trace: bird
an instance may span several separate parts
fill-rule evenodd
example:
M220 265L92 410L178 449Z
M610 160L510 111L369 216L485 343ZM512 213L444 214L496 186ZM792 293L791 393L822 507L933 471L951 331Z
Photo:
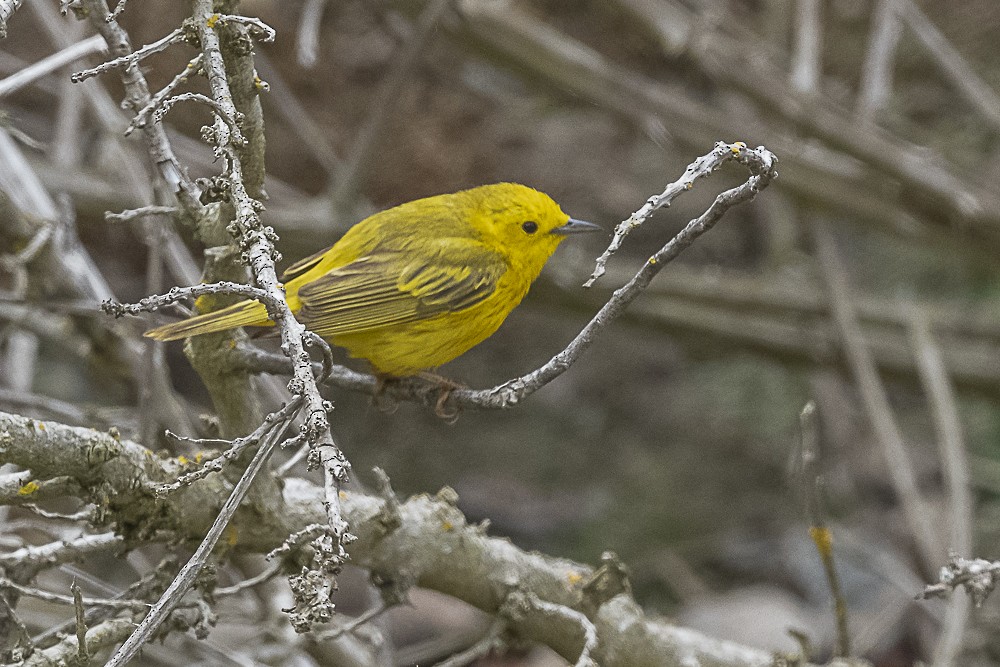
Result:
M569 236L600 231L601 226L568 217L551 197L537 190L517 183L497 183L411 201L374 214L354 225L335 244L291 265L281 276L289 309L304 326L354 357L367 360L379 377L402 378L433 370L461 355L493 334L522 300L559 244ZM262 303L248 299L225 308L154 328L143 335L162 342L246 326L273 326Z

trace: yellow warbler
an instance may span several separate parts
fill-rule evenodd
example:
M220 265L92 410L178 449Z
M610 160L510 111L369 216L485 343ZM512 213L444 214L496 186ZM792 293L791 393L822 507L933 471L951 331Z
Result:
M570 219L549 196L521 184L501 183L409 202L373 215L355 225L334 245L294 264L283 275L287 301L293 313L309 329L358 358L367 359L379 374L406 377L452 360L493 334L523 298L560 242L569 234L600 230L595 224ZM251 325L271 325L264 306L256 301L244 301L229 307L147 331L145 336L164 341Z

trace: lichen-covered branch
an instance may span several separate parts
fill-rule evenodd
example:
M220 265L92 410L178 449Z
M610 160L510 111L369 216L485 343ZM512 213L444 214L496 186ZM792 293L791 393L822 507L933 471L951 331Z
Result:
M446 489L434 496L418 495L396 505L383 498L348 491L342 498L343 515L359 538L347 547L353 563L388 578L407 579L415 584L451 595L490 613L501 613L510 632L547 644L571 661L578 660L590 640L584 617L592 625L598 641L591 656L604 667L697 664L707 667L764 667L774 664L770 653L719 640L644 615L619 578L618 568L609 563L597 569L571 561L521 550L508 540L488 536L482 526L470 524L457 508L455 492ZM152 531L152 527L183 524L189 536L204 534L232 487L224 477L215 474L152 504L146 490L175 475L178 462L153 456L143 447L101 432L0 413L0 457L31 470L39 481L67 473L86 488L100 487L106 495L105 509L107 521L146 535L146 541L168 541L174 533ZM301 478L288 478L283 490L284 504L237 513L232 524L235 542L247 551L266 553L280 546L287 535L326 520L323 488Z

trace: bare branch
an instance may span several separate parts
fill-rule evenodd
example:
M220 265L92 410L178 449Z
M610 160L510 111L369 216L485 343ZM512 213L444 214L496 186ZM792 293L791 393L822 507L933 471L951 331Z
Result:
M35 588L21 585L5 577L0 577L0 589L8 588L26 596L52 603L75 607L77 603L77 593L67 596ZM78 598L83 606L98 607L103 607L120 610L143 612L149 609L150 604L136 600L123 600L83 597L82 595Z
M934 63L955 87L958 91L995 129L1000 130L1000 96L968 63L947 39L912 0L903 0L902 15L903 19L931 55Z
M199 71L203 54L199 54L190 60L186 67L179 73L163 88L150 98L149 102L139 110L135 114L124 134L129 135L136 128L144 128L151 114L155 112L173 92L176 88L189 80L190 76Z
M297 47L296 51L298 64L306 68L311 68L316 64L319 54L319 44L320 26L324 9L328 0L306 0L302 8L297 33Z
M7 37L7 23L13 14L20 6L23 0L0 0L0 39Z
M372 104L372 111L365 125L357 135L343 166L337 173L335 182L329 196L335 208L343 205L355 194L358 184L377 153L378 144L393 110L397 105L393 103L411 77L411 73L420 55L428 43L436 27L446 12L453 5L453 0L430 0L417 19L413 32L407 39L398 57L394 59L391 70L381 84Z
M891 94L894 57L902 26L900 19L901 0L879 0L876 4L866 57L862 68L860 88L857 104L858 113L864 117L870 118L883 107Z
M78 83L116 68L130 69L143 59L153 54L166 50L170 45L184 41L184 28L178 28L155 42L95 67L77 72L71 75L71 81ZM111 14L105 18L105 23L111 23L115 20Z
M584 287L590 287L606 272L606 265L610 258L621 246L626 236L641 225L658 209L669 205L683 193L692 189L695 181L700 178L706 178L729 159L739 159L742 150L746 149L746 143L739 142L729 145L719 141L711 152L698 158L687 167L682 177L666 186L662 193L650 197L645 204L628 218L617 226L611 244L597 260L595 268L590 278L584 283Z
M470 524L456 507L455 492L446 489L436 496L414 496L392 510L398 520L386 526L387 500L349 491L342 496L343 515L359 538L348 547L354 564L378 572L410 572L416 584L458 597L490 613L497 613L513 589L528 590L541 601L583 613L592 621L599 644L592 657L604 667L631 667L637 664L661 664L664 656L685 656L712 667L770 667L773 663L771 653L710 638L663 621L646 617L628 594L586 587L595 575L591 567L518 549L508 540L488 536L480 525ZM198 535L212 520L215 508L203 506L227 495L227 485L222 476L210 476L156 507L133 502L121 505L137 488L149 488L173 473L176 464L149 456L146 449L127 440L114 441L109 434L0 413L0 445L18 465L45 469L50 474L73 473L81 482L100 477L104 490L113 494L109 508L113 518L119 511L165 513L173 520L183 517L186 531ZM283 503L257 507L243 519L254 529L238 527L241 547L263 553L279 545L284 537L312 524L325 531L324 489L301 478L286 478ZM516 635L546 643L570 661L579 659L588 637L578 615L550 614L548 604L527 606L523 615L507 615L508 625ZM92 653L107 644L95 643L92 627L86 639ZM152 516L132 515L131 520L141 523L158 520ZM171 540L171 535L151 532L150 540ZM116 447L114 457L103 450L113 442Z
M969 559L953 554L948 565L941 568L938 583L927 585L919 597L924 599L946 597L959 586L963 586L977 607L981 606L992 592L1000 580L1000 561L989 561L979 558Z
M178 199L185 211L196 217L201 211L200 190L189 178L179 163L163 128L155 124L141 128L150 159L156 171ZM133 52L127 35L108 11L105 0L81 0L88 13L91 23L106 41L110 52L126 57ZM150 103L149 88L140 67L135 66L120 68L120 73L125 89L127 102L135 110L139 110Z
M931 520L931 515L919 490L910 456L898 425L893 415L886 391L879 376L875 364L862 336L851 299L847 274L840 260L831 234L819 220L813 220L810 227L814 240L819 263L826 283L833 316L862 399L862 403L883 453L888 473L916 543L923 567L930 569L943 552L939 537Z
M44 58L0 81L0 98L33 83L46 76L93 53L106 52L107 48L105 42L102 37L95 35L74 44ZM6 0L0 0L1 4Z
M136 315L142 312L152 312L183 299L211 294L229 294L259 301L267 307L269 311L279 311L279 305L284 300L275 297L273 293L243 284L223 281L215 283L200 284L187 287L174 287L167 294L147 296L134 304L123 304L110 300L105 301L100 305L103 311L115 317L122 317L126 315Z
M172 610L179 604L182 597L191 587L204 566L255 478L263 468L288 425L287 420L283 426L273 429L269 437L265 439L239 481L219 512L198 548L148 614L106 664L106 667L121 667L134 657L146 642L150 639Z
M113 646L125 639L133 629L134 625L130 619L111 619L98 624L88 629L86 635L86 642L89 652L95 653ZM58 643L50 647L37 651L22 663L22 667L48 667L55 664L78 664L76 659L80 651L79 641L76 634L66 636Z
M937 437L950 514L951 533L949 546L953 553L970 553L972 546L972 527L974 507L972 495L969 465L956 399L940 350L933 337L926 318L915 305L911 314L911 338L922 382L930 404ZM943 667L955 664L960 651L969 616L969 607L963 595L954 595L950 602L936 647L933 665Z
M818 93L821 73L822 29L821 4L820 0L796 0L796 17L794 33L793 68L790 79L793 88L802 92Z

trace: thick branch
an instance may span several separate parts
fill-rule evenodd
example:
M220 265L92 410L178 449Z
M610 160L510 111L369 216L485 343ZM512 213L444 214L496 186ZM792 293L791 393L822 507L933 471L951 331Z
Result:
M599 646L594 656L604 667L696 664L715 667L771 666L772 654L718 640L645 616L628 594L594 585L610 573L566 560L523 551L505 539L487 536L481 526L469 524L455 505L455 492L446 489L436 496L418 495L393 508L387 500L358 493L343 493L343 512L359 539L348 547L353 562L390 579L406 576L421 586L452 595L492 614L503 608L514 591L529 592L543 602L587 615L596 628ZM109 520L122 522L126 498L134 498L135 490L176 474L176 461L152 458L143 447L127 441L115 441L109 434L0 413L0 451L4 459L32 469L37 476L71 473L82 483L101 483L110 496ZM327 519L322 503L324 489L305 480L292 477L285 482L283 506L256 507L253 513L238 514L232 523L240 546L264 554L281 545L286 536ZM135 525L182 521L193 535L206 531L229 488L225 479L216 474L176 493L160 508L144 504L138 512L130 509L127 519ZM583 648L584 632L566 632L574 614L544 614L545 605L537 605L534 613L509 618L510 628L521 635L547 643L570 660L576 660ZM159 532L148 537L155 541L169 538Z

